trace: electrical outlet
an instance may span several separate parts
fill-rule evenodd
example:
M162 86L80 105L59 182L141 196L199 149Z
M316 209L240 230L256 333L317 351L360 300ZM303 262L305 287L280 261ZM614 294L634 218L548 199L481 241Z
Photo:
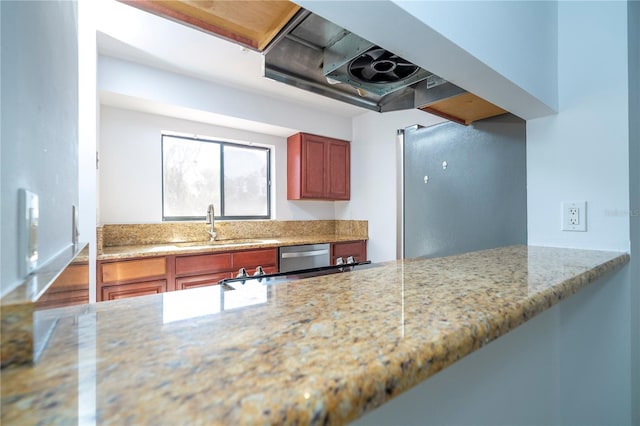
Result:
M574 207L570 207L568 210L569 214L569 224L572 225L579 225L580 221L579 208Z
M586 201L580 201L576 202L562 202L562 231L586 231Z

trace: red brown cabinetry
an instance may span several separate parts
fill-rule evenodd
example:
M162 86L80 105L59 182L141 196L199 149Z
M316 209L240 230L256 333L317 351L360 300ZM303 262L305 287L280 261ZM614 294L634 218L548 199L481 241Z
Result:
M245 268L248 274L252 274L258 266L262 266L266 273L277 272L277 249L263 249L214 254L175 256L175 289L179 290L210 285L215 285L222 279L234 277L240 268Z
M210 254L179 256L175 256L175 271L176 275L175 282L175 289L180 290L211 285L216 285L220 280L231 277L232 263L232 253L222 253L220 254Z
M239 269L244 267L249 274L253 274L258 266L262 266L266 273L277 273L278 250L276 248L217 253L186 255L176 255L113 261L98 261L97 301L113 300L123 298L212 285L216 285L222 279L234 277Z
M350 200L350 142L306 133L299 133L288 137L287 154L287 199L292 200L308 199L325 200Z
M364 239L359 241L355 241L332 243L331 246L331 264L335 266L337 258L342 257L344 262L346 263L348 257L352 256L356 262L361 261L367 261L366 242Z
M167 261L165 257L154 257L150 258L109 262L98 262L97 297L97 301L114 300L129 297L151 294L161 293L167 291Z

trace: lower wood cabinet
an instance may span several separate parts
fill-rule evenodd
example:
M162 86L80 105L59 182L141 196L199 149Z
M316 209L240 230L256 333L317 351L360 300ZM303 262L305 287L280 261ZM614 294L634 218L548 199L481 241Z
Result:
M235 277L240 268L246 268L248 275L253 275L257 267L262 266L266 274L278 272L278 248L248 250L220 253L163 256L111 261L99 261L97 269L97 301L114 300L124 298L206 286L217 285L220 280ZM367 261L366 240L331 243L331 264L335 264L337 258L342 257L345 262L350 255L357 261Z
M245 268L249 275L253 274L258 266L262 266L266 273L276 273L277 269L278 251L277 248L263 249L239 251L229 253L175 256L175 289L178 290L217 284L222 279L235 277L240 268Z
M332 243L331 246L331 264L335 265L337 259L341 257L346 264L348 256L352 256L356 262L361 261L367 261L366 243L365 239L359 241L355 241Z
M272 249L263 249L238 252L233 253L232 264L235 272L244 267L249 275L253 274L258 266L262 266L266 274L278 272L278 251L277 247Z
M126 284L103 286L101 289L101 300L114 300L137 296L162 293L167 291L167 280L156 280L154 281L138 282Z
M250 275L254 273L258 266L262 266L266 274L278 272L278 248L273 248L220 253L185 255L174 255L116 261L99 261L97 271L97 300L102 301L179 290L212 285L217 285L220 280L235 277L240 268L245 268Z
M176 276L190 275L215 272L216 273L233 270L232 253L222 253L220 254L181 255L179 256L175 256L175 270Z
M97 301L111 300L142 295L162 293L168 290L168 267L167 256L117 261L99 261L97 265L97 290L96 295Z

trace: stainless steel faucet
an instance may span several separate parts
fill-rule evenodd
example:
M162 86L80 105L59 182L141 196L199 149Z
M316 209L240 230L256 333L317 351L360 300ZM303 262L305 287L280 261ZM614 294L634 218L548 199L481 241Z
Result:
M217 234L215 231L215 219L214 206L215 205L211 204L208 207L206 217L206 224L210 224L210 228L208 232L210 236L210 241L215 241L217 236Z

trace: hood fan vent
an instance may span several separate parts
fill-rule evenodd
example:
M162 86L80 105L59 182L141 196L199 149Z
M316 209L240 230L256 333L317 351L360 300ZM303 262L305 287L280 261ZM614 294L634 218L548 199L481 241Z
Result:
M365 83L382 84L393 83L407 79L417 72L421 68L386 50L376 46L351 61L348 66L348 72L351 77Z
M404 59L351 33L349 33L334 44L324 49L324 55L323 74L329 78L349 85L357 89L359 94L362 90L381 97L409 86L427 78L431 73Z

